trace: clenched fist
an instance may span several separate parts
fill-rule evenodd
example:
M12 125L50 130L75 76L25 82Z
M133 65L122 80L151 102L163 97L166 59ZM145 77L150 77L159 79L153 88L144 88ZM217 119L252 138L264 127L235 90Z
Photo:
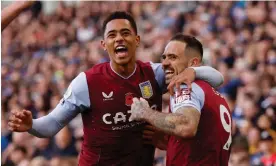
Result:
M142 120L143 118L144 112L145 114L146 109L150 108L148 103L145 99L141 98L140 99L136 98L133 98L133 102L131 106L131 112L130 121L137 120Z
M32 113L30 111L26 110L21 111L17 110L12 110L10 115L9 118L8 126L9 130L19 132L25 132L32 128Z

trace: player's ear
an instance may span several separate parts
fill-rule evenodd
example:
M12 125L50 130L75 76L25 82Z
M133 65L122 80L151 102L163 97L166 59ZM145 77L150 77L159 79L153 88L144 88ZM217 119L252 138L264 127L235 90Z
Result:
M192 58L191 58L188 65L189 67L193 67L200 66L201 65L201 61L199 57L194 57Z
M136 46L139 47L140 43L140 36L138 35L136 35Z
M106 45L104 41L105 40L101 40L101 44L102 48L106 51L107 50Z

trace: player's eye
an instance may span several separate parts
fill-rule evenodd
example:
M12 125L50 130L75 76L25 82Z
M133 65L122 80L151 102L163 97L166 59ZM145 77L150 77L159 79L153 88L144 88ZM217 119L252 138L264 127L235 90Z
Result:
M130 32L129 31L125 31L121 34L124 36L126 36L130 35Z
M171 60L175 60L177 57L174 55L170 55L169 58Z
M116 36L116 34L114 33L110 33L109 35L108 33L108 38L115 38Z

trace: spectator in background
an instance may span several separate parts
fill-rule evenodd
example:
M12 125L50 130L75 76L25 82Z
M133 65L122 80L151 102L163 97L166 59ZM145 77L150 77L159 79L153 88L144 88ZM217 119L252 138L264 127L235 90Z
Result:
M39 156L38 157L34 157L30 162L29 166L47 166L48 164L47 160L43 157Z
M263 131L261 134L261 140L259 146L260 147L260 151L262 154L260 157L261 164L263 164L265 166L270 166L276 163L276 153L273 149L273 139L271 135L267 131Z
M21 146L16 146L11 153L10 157L9 155L12 164L20 166L27 166L29 162L28 163L27 155L27 151L25 147Z
M232 145L231 150L232 154L230 155L229 162L229 166L249 166L249 160L250 158L248 152L249 149L247 139L246 141L246 137L240 136L238 136L234 138L231 147Z
M27 166L29 162L27 158L28 154L27 155L27 150L24 146L14 145L15 146L10 146L9 149L6 149L10 152L9 153L7 156L3 156L4 164L4 165L11 166L9 165L14 166L12 165L16 166L18 165L19 166Z
M253 127L249 129L247 136L247 138L249 146L249 154L251 155L259 152L259 147L260 135L260 131L256 128Z
M40 156L44 158L42 159L46 159L50 160L53 155L52 150L53 152L53 147L52 147L53 145L52 140L48 138L43 139L37 138L33 138L34 143L34 147L35 149L32 155L32 157L38 157Z
M75 141L71 133L71 132L68 127L64 127L57 135L56 134L54 140L55 142L53 150L53 155L58 156L77 156L78 154L76 149L74 145Z

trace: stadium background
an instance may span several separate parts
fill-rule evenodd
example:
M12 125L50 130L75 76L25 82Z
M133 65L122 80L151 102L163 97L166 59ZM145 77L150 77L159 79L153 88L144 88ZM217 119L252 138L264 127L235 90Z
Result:
M61 98L71 80L80 72L85 70L98 63L108 61L108 55L100 48L101 32L101 24L104 18L111 12L119 9L129 11L136 19L142 42L137 52L137 58L143 61L160 62L160 56L168 40L177 32L182 32L186 34L194 35L204 44L204 63L218 69L224 76L225 82L218 90L225 96L232 111L233 123L232 133L233 137L232 150L229 164L233 166L244 165L256 166L265 164L262 158L276 153L276 53L276 2L237 1L233 2L70 2L36 2L34 7L24 12L9 25L2 33L1 52L1 77L2 81L1 106L1 149L2 165L36 166L40 165L63 166L76 165L77 157L82 139L82 126L80 116L76 118L53 138L49 139L42 139L36 138L26 133L10 133L7 129L7 117L11 109L30 109L36 119L50 112ZM165 159L165 151L156 150L156 165L163 166ZM168 111L168 95L164 94L163 111ZM8 2L0 2L5 6Z

